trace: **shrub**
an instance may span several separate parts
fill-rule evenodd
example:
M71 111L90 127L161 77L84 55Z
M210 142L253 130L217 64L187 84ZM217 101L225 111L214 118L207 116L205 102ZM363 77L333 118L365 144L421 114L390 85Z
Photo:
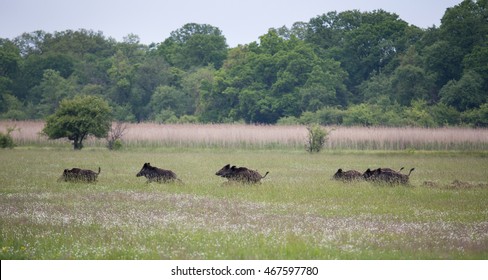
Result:
M316 124L307 127L308 133L308 137L306 146L306 150L311 153L317 153L321 151L327 139L329 132L321 127L320 125Z
M122 147L122 141L120 140L125 133L127 126L126 124L119 122L116 125L111 128L106 138L107 142L107 148L110 150L120 150Z
M8 130L7 134L0 133L0 148L13 148L15 145L13 139L10 135L11 130Z
M122 149L123 145L121 140L119 139L116 140L112 143L111 150L117 151Z
M469 110L462 113L461 116L462 120L466 123L468 123L475 127L488 127L488 103L484 103L484 104L480 106L480 108Z
M277 125L295 125L300 124L299 119L293 116L286 116L281 118L277 121Z
M343 123L343 118L345 114L346 113L342 110L338 108L334 107L324 107L316 112L318 120L322 125L339 125Z

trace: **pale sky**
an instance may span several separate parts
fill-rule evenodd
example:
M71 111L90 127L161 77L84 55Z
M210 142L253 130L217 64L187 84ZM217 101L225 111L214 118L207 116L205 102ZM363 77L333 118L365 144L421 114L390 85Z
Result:
M285 26L290 27L295 22L302 21L307 22L312 18L330 11L341 11L357 9L363 12L381 9L398 15L407 22L422 28L438 26L446 8L455 6L463 1L459 0L336 0L245 0L241 1L221 0L207 0L203 1L193 0L162 1L140 0L136 1L118 0L0 0L0 38L12 39L26 32L41 30L51 33L57 31L85 29L103 32L105 37L111 37L119 41L131 33L139 36L141 43L146 44L162 42L170 36L170 32L178 29L187 23L209 24L219 28L227 40L227 44L231 47L259 40L259 36L266 34L269 28Z

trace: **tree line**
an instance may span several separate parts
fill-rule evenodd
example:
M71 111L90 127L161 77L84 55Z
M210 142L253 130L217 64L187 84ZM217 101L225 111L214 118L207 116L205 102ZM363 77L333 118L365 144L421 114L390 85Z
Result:
M120 42L91 30L69 30L51 33L40 31L25 33L13 39L0 39L0 119L45 119L56 111L62 100L81 95L97 96L109 103L114 120L133 122L153 121L164 123L190 122L215 123L236 122L278 124L313 123L347 125L422 126L429 127L451 125L488 126L488 0L466 0L458 5L447 9L441 20L441 26L421 29L384 10L331 12L313 18L306 22L297 22L290 27L271 28L256 41L230 49L220 29L212 25L189 23L174 31L164 41L147 45L141 44L137 35L129 34Z

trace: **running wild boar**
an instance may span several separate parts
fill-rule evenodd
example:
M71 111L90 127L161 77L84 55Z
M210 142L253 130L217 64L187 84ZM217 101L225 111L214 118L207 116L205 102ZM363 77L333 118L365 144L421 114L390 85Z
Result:
M337 180L348 181L359 180L363 178L361 173L359 171L353 170L343 171L342 169L338 169L338 171L334 174L333 179Z
M150 163L144 163L144 164L141 170L135 175L138 177L144 176L148 179L148 183L153 181L166 183L167 182L172 182L176 181L181 182L181 180L177 178L177 176L173 171L169 170L162 169L157 167L151 166Z
M269 173L267 171L263 177L258 171L249 169L245 167L240 167L232 166L231 168L230 164L227 164L218 171L217 170L216 175L226 178L230 181L240 182L245 183L258 183L262 179L266 177Z
M63 175L59 178L67 182L68 181L74 182L78 181L89 182L93 182L97 181L98 176L101 172L101 168L99 166L98 173L95 172L91 170L78 168L66 169L63 171Z
M411 168L408 174L402 174L398 172L394 171L388 171L381 168L380 168L372 170L368 169L367 169L363 175L364 178L369 181L379 182L383 183L392 184L408 184L410 175L415 169L416 168Z

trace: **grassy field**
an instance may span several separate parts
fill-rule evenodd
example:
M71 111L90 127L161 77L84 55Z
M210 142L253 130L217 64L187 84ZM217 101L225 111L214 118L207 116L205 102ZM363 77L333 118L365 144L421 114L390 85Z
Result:
M9 150L0 150L0 259L488 259L488 154L484 152L330 151L312 155L300 149L266 149L136 148L112 153L103 148L92 147L77 151L62 147L21 147ZM337 168L363 170L371 167L416 168L411 177L411 186L381 186L365 182L343 183L330 180ZM226 180L213 175L226 163L271 172L258 186L222 184ZM185 184L147 184L144 179L135 176L145 162L175 171ZM95 170L100 166L102 170L97 184L56 182L65 168L78 167Z

